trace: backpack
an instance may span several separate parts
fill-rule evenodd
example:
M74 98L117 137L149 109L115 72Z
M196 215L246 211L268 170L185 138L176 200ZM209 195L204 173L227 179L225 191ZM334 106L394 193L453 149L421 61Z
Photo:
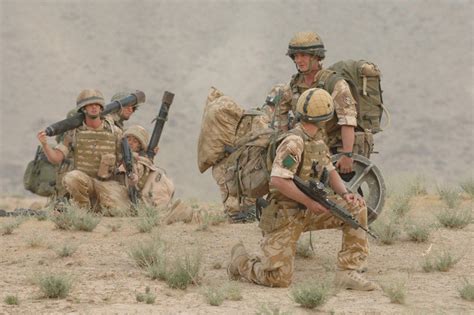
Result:
M335 84L341 77L348 82L351 92L357 103L357 123L359 131L369 130L374 134L382 131L381 124L382 115L385 110L388 119L389 119L388 112L383 104L381 84L381 72L376 64L363 60L342 60L328 67L329 72L335 73L338 75L321 75L317 87L323 88L332 94Z
M201 127L198 142L198 166L201 173L203 173L210 167L218 163L228 156L234 150L237 141L252 130L262 128L266 125L264 117L266 117L264 113L258 109L246 110L230 98L214 87L212 86L208 95L202 118Z
M42 150L41 146L38 146L35 156L34 160L29 162L25 171L23 179L24 188L40 196L49 197L55 193L56 180L56 176L58 167L50 163Z

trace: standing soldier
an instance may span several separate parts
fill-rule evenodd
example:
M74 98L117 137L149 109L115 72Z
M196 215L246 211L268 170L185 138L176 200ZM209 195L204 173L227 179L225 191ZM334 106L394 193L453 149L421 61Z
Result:
M292 108L295 109L298 99L303 92L310 88L322 88L328 91L333 98L336 115L326 123L325 129L328 138L327 142L332 154L339 153L343 154L336 164L336 168L342 173L347 173L352 172L352 159L355 136L355 128L357 125L357 117L356 102L351 93L348 83L341 77L334 76L329 85L320 86L320 82L325 82L327 77L333 75L333 71L323 69L322 61L325 57L325 48L322 40L319 35L314 32L297 32L289 43L287 54L294 62L298 71L292 78L289 84L292 92Z
M268 198L269 205L263 209L259 227L264 231L264 237L261 243L261 254L250 257L241 243L234 246L231 253L231 261L228 267L228 274L232 279L243 278L260 285L275 287L286 287L290 285L293 275L297 241L303 232L323 229L342 228L342 248L338 253L336 277L335 281L337 286L343 288L368 291L376 289L375 284L367 280L357 271L365 261L369 252L366 232L360 228L356 230L333 215L323 206L307 196L297 188L292 179L296 175L305 180L312 178L320 178L325 168L329 173L329 183L335 194L330 199L347 209L358 221L362 226L367 227L367 210L364 200L359 196L348 192L330 160L329 149L319 135L322 124L332 118L334 109L332 97L325 90L312 88L304 92L300 97L296 106L296 112L301 122L290 131L277 148L271 172L270 191Z
M60 164L71 151L73 158L73 170L67 172L62 179L62 184L69 195L80 207L96 211L108 209L129 209L130 203L126 188L118 182L112 179L118 166L121 161L120 142L122 135L121 130L100 117L104 107L104 97L100 91L92 89L85 89L77 96L76 108L78 112L83 112L85 118L82 126L66 132L62 141L54 149L48 145L46 131L40 131L37 136L49 161L54 164Z

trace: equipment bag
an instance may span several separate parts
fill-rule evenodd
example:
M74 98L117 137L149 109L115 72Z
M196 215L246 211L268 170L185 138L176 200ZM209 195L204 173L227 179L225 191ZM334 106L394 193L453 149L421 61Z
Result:
M389 121L389 114L383 104L381 84L381 72L376 64L363 60L342 60L328 67L328 69L334 71L339 76L328 76L326 82L321 82L325 89L328 88L331 94L334 87L336 78L340 76L346 80L357 103L357 122L359 131L365 131L369 130L374 134L382 131L381 124L382 115L385 110Z
M58 167L50 163L42 150L41 146L38 146L35 156L34 160L29 162L25 171L23 179L24 188L40 196L49 197L55 193L56 177Z

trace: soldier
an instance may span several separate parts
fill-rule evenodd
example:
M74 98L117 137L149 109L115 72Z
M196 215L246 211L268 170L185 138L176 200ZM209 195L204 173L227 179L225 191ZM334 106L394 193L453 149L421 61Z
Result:
M136 170L135 172L138 176L137 188L141 195L141 199L147 206L165 208L169 206L174 194L175 188L173 183L164 170L155 166L152 160L145 155L149 140L149 135L146 129L138 125L133 125L125 130L124 135L127 139L136 163L134 163Z
M130 119L133 114L138 108L141 104L136 104L133 106L129 106L122 108L119 112L110 114L106 117L112 120L116 126L122 130L123 132L124 128L124 122ZM132 94L124 91L122 91L117 93L112 96L111 101L112 102L122 99Z
M338 254L335 284L342 288L371 291L376 288L375 284L365 279L357 271L367 258L369 252L366 232L361 229L355 230L333 215L325 208L299 190L292 180L293 176L297 175L305 180L315 176L314 164L320 177L325 167L329 174L329 183L335 193L330 198L351 212L363 226L367 227L367 209L362 198L347 191L339 175L330 161L329 149L319 135L322 124L333 117L333 100L327 92L321 89L312 88L302 94L297 103L296 112L301 122L286 135L277 148L271 172L269 204L263 211L259 227L264 231L264 237L261 243L261 254L249 257L242 243L238 243L232 249L228 273L231 279L243 278L260 285L275 287L288 287L292 280L297 242L302 232L324 229L341 228L343 233L342 248Z
M292 108L295 109L296 104L301 94L308 89L317 87L326 89L332 95L334 103L336 115L331 120L327 122L325 127L328 140L327 142L332 154L339 152L343 154L336 164L336 168L342 173L347 173L352 172L352 159L354 142L355 128L357 125L357 118L356 101L352 95L348 84L342 77L332 82L330 87L318 85L325 76L333 75L332 71L323 69L322 61L325 57L325 48L322 40L319 35L314 32L300 32L295 34L289 43L287 54L295 63L298 73L293 75L289 84L292 92Z
M60 164L72 151L73 161L73 170L67 172L62 179L62 184L69 195L80 207L96 211L108 209L129 209L130 203L126 188L112 179L120 160L120 140L122 136L121 130L100 117L104 107L104 97L100 91L92 89L85 89L78 95L76 104L77 112L82 111L85 116L83 125L66 133L62 142L53 148L48 145L45 131L40 131L37 136L49 161L54 164Z

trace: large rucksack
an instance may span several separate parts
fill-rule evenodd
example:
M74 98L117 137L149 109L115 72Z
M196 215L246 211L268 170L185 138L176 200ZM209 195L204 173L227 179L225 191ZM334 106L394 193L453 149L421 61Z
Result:
M388 113L383 104L381 84L381 72L376 64L363 60L343 60L327 67L338 75L322 75L317 87L323 88L332 93L335 84L341 77L347 81L351 89L352 94L357 103L357 124L360 131L370 130L370 132L374 134L382 131L381 122L383 111L387 112L387 118L389 118Z
M264 128L265 124L264 113L258 109L246 110L230 98L214 87L212 86L208 95L202 118L201 127L198 142L198 166L201 173L205 172L208 168L220 162L234 150L237 141L252 130ZM257 117L262 119L256 119Z
M47 159L45 155L40 146L38 146L35 156L34 160L29 162L25 171L23 179L24 188L38 195L46 197L53 195L55 192L56 180L56 176L58 167L50 163Z

